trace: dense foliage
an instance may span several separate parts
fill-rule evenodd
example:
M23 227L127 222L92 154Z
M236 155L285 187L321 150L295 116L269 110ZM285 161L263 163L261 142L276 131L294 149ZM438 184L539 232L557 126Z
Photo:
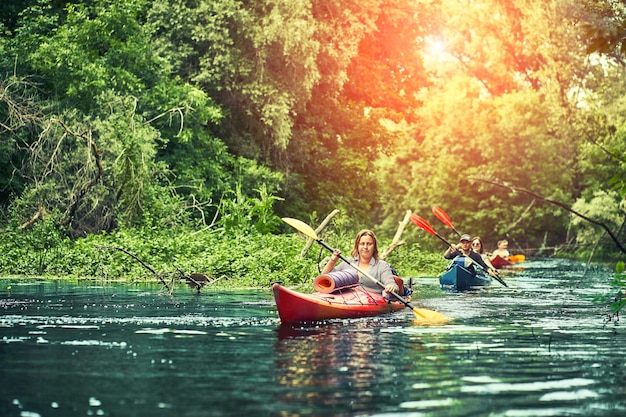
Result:
M2 272L95 274L100 261L84 258L88 247L122 245L164 268L203 269L215 275L251 276L248 271L258 271L269 280L284 274L297 281L307 267L299 261L287 262L282 272L273 260L280 255L298 260L288 236L271 236L287 230L279 218L286 215L317 224L332 209L342 210L333 227L348 237L361 227L374 228L382 239L390 238L407 209L429 218L432 205L444 207L460 230L482 235L490 246L506 235L517 249L532 253L570 249L613 258L620 252L602 229L544 200L558 201L610 227L622 242L625 236L626 156L625 52L626 14L620 1L459 1L317 0L92 0L88 1L4 0L0 6L0 201L3 235ZM424 250L442 250L439 241L415 228L408 228L397 261L423 265L410 254ZM531 191L545 200L507 188L507 184ZM114 274L139 274L120 265ZM245 248L258 250L251 262ZM349 247L349 238L336 242Z
M328 253L316 245L302 255L306 240L295 234L264 234L235 231L225 236L221 231L209 230L194 231L181 228L166 230L154 230L146 228L125 229L99 235L92 234L80 239L71 239L60 234L53 222L43 220L33 225L31 233L25 234L18 230L6 232L0 246L3 262L0 268L0 273L4 275L73 277L102 280L139 280L177 282L194 273L204 274L209 277L214 287L268 287L274 282L282 282L288 285L300 285L311 290L312 278L320 274L319 264L328 260ZM441 256L420 254L419 247L413 245L399 248L388 259L403 277L434 276L444 268L446 262ZM329 242L338 247L351 248L352 238L343 238L334 233L329 233Z

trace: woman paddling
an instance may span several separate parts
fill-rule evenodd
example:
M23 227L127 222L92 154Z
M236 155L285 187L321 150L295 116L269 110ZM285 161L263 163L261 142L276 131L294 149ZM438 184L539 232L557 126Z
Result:
M398 293L399 288L394 279L391 266L385 261L378 259L378 248L376 236L372 230L362 230L357 234L351 254L350 263L356 266L371 275L377 280L383 283L385 291ZM336 266L336 263L341 253L339 250L335 250L329 261L322 270L322 274L326 274L332 271L341 271L352 267L344 262ZM369 290L384 294L383 289L371 280L366 278L364 279L359 271L359 280L361 285Z

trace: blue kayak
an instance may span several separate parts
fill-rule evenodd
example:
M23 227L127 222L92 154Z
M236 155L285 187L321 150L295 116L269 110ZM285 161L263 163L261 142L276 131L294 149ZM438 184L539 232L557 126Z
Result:
M480 273L475 273L455 262L438 278L442 289L457 291L462 291L478 287L490 285L492 278Z

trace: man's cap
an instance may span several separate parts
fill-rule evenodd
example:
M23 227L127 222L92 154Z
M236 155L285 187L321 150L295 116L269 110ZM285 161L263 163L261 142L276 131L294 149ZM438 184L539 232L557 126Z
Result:
M466 241L470 241L471 243L471 236L468 234L464 234L460 236L459 242Z

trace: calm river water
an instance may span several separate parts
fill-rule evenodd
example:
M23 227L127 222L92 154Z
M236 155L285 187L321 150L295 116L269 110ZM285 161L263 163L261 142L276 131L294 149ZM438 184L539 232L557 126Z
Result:
M509 289L495 282L487 289L469 293L442 293L434 279L419 279L417 306L435 309L457 319L443 327L420 327L413 323L413 313L408 309L384 317L281 327L270 290L219 293L204 289L200 295L181 285L172 297L161 294L158 287L115 284L46 282L14 279L0 279L0 416L40 417L44 416L420 416L626 416L626 330L620 321L607 321L608 308L591 300L607 291L613 274L607 269L594 267L583 277L584 265L558 260L524 262L524 270L505 274Z

